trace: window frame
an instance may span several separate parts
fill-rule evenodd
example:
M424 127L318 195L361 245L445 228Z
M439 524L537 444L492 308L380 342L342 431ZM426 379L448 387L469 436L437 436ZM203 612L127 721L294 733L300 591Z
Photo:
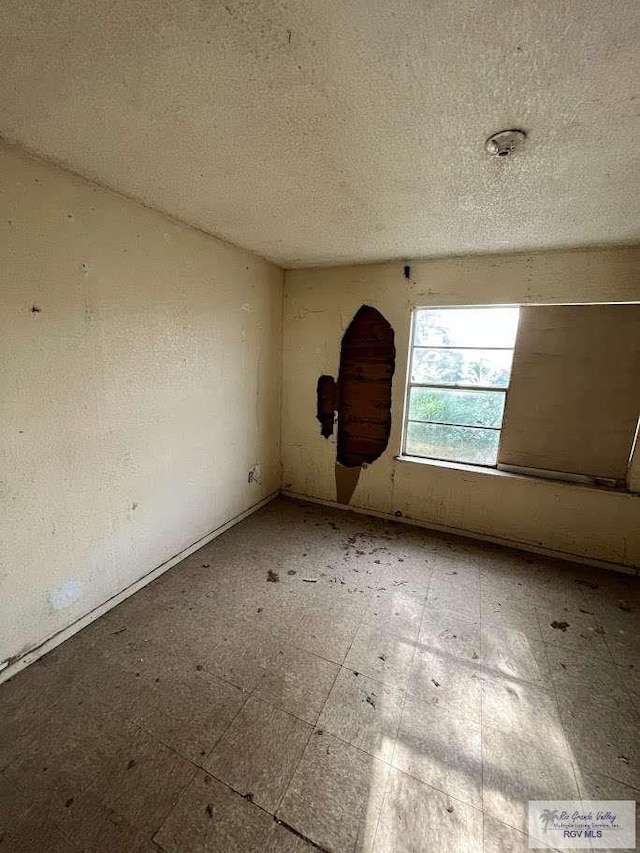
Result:
M520 303L505 303L507 304L459 305L422 305L413 307L411 311L408 358L405 384L401 444L401 456L406 459L498 470L498 464L500 435L504 420L510 381L506 386L487 386L459 384L411 382L414 354L416 349L468 351L475 350L505 352L515 353L517 334L512 347L446 346L430 346L414 344L417 316L420 311L449 311L475 309L485 310L511 308L518 309L522 307ZM414 387L421 388L429 388L469 392L478 391L504 394L504 404L500 427L494 427L427 421L417 421L409 417L411 392ZM410 423L421 423L464 428L488 430L499 433L496 463L472 462L442 457L417 455L407 450L408 429Z

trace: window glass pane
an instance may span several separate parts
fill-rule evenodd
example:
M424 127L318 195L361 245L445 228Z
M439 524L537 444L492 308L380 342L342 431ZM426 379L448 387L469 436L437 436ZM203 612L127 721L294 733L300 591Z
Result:
M409 419L419 421L432 421L443 423L500 428L502 421L506 393L497 391L464 391L414 387L410 391Z
M512 358L512 350L495 350L425 349L415 348L413 352L411 382L494 387L508 387Z
M477 348L488 347L514 348L519 316L519 307L492 308L482 308L419 309L415 314L414 345L473 347Z
M406 453L411 455L472 464L492 465L496 464L500 430L475 429L468 427L456 427L419 423L409 421L407 429Z

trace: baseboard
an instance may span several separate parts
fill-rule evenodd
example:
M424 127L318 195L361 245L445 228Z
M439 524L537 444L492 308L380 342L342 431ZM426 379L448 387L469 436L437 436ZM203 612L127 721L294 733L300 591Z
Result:
M221 525L143 576L115 595L23 655L16 659L9 659L0 671L0 685L63 642L154 580L172 567L269 503L280 494L293 499L409 525L474 539L560 559L567 561L637 576L640 572L636 567L581 556L554 549L544 548L527 542L489 535L475 531L430 523L415 519L365 508L343 504L286 490L274 492Z
M636 567L587 557L580 555L540 546L520 540L515 540L491 535L475 531L427 522L421 520L356 506L341 504L335 501L310 496L288 490L280 490L283 496L297 500L384 519L395 522L424 528L440 532L474 539L563 560L635 576L640 575L640 570Z
M4 667L0 672L0 685L85 627L151 582L184 559L260 509L278 496L280 491L276 491L232 518L138 579L121 591L20 657L5 662Z

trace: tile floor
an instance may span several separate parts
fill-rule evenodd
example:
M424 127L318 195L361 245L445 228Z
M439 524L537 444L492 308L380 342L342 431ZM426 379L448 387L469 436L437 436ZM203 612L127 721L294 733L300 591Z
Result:
M580 798L637 799L640 787L638 716L640 709L640 587L636 579L320 507L279 499L195 554L0 688L0 851L134 853L302 853L319 849L341 853L512 853L529 850L525 809L528 799Z

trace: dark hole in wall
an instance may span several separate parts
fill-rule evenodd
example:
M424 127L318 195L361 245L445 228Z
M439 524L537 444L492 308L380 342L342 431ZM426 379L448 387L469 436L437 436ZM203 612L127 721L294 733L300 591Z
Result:
M347 467L355 467L375 461L387 448L391 427L391 402L392 380L395 366L394 330L380 312L370 306L364 305L359 309L345 333L341 345L340 367L337 388L338 431L337 442L337 462Z
M317 385L317 418L321 425L321 433L323 437L327 438L333 434L334 420L334 416L336 408L336 384L333 377L329 375L323 375L319 377Z
M338 501L348 504L356 487L361 467L378 459L387 447L391 428L391 403L392 381L395 368L394 330L380 312L370 306L363 305L357 312L342 339L338 383L329 375L320 375L317 385L317 417L321 425L321 434L326 438L333 434L334 414L338 413L336 482Z

